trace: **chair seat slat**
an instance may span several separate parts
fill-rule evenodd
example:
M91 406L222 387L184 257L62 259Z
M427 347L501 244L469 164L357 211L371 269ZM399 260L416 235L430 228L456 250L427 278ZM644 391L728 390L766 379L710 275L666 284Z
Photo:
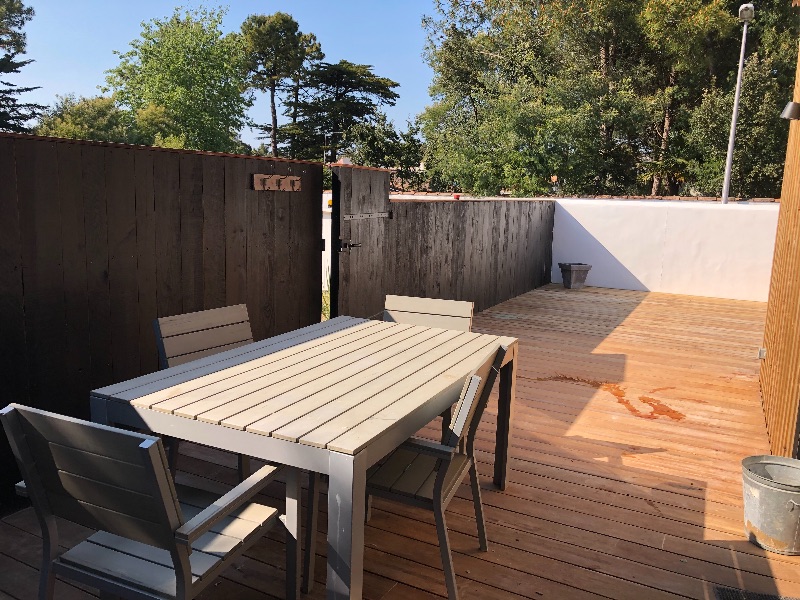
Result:
M168 551L103 531L98 531L85 541L163 566L172 569L172 558ZM192 573L196 578L201 578L219 562L219 557L199 550L193 546L194 551L191 556L191 565Z
M103 576L125 585L134 587L147 592L168 598L174 598L176 594L176 579L174 569L93 543L86 540L66 552L58 559L56 566L61 563ZM199 578L195 576L192 580L194 584Z

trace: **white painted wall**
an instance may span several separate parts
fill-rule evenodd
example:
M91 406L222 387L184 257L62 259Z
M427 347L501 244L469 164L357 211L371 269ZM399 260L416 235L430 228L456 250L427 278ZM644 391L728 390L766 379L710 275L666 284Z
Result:
M559 284L562 280L558 262L584 262L593 265L585 283L591 286L748 300L767 301L779 208L778 203L728 204L699 202L560 199L556 202L553 250L552 280Z

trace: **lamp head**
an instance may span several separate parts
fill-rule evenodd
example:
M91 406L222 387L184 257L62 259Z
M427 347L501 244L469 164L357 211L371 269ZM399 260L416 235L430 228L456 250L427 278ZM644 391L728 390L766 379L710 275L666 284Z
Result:
M740 21L748 23L753 20L754 16L754 4L748 3L740 6L739 11L739 19Z
M781 114L781 118L789 120L800 120L800 103L789 101Z

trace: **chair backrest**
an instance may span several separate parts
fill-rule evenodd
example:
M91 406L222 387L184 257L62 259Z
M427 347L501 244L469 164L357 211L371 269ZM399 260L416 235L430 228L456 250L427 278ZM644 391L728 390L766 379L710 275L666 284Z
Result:
M174 531L183 524L183 516L177 500L174 484L169 474L165 452L159 438L100 425L23 406L11 404L0 411L0 418L25 481L28 493L41 522L47 520L51 515L61 517L93 529L102 530L168 550L175 548Z
M442 443L455 448L465 436L473 437L476 430L502 364L506 353L506 348L502 346L495 352L490 352L482 364L466 382L460 398L453 409L452 418L448 428L443 437Z
M386 296L383 320L386 321L464 331L471 331L473 311L473 302L390 295Z
M246 305L237 305L161 318L154 321L154 326L157 342L161 369L176 366L209 355L214 354L253 342L253 337Z

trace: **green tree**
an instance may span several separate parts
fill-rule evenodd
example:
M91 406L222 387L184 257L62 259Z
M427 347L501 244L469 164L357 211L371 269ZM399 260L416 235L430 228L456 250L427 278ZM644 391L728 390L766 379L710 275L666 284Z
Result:
M374 122L359 123L351 127L343 141L343 153L350 157L354 164L392 169L395 183L401 190L420 189L426 181L425 172L420 166L423 160L423 144L418 126L408 122L406 131L399 133L385 114L380 113Z
M656 112L664 115L653 129L656 137L654 146L652 171L653 177L651 192L654 196L660 193L664 179L671 182L671 192L675 193L677 180L680 176L675 169L676 161L671 158L670 148L671 136L676 120L698 102L699 91L707 87L715 58L712 48L713 40L727 38L733 30L737 20L724 7L722 0L683 0L677 3L670 0L645 0L639 15L640 22L644 36L654 57L648 62L653 66L655 87L653 96Z
M115 103L112 97L77 98L73 95L58 96L55 106L44 111L34 129L37 135L98 141L127 142L132 141L132 134L126 114Z
M282 90L285 94L284 101L285 108L284 115L290 119L279 131L279 137L287 144L290 158L296 158L299 148L298 139L299 99L304 90L304 84L309 73L325 56L314 34L301 34L301 45L303 53L303 61L292 74L289 80L282 85Z
M246 111L252 102L250 96L244 93L246 74L244 44L239 34L222 35L221 26L224 11L200 9L182 12L177 8L171 17L143 23L141 37L131 43L131 50L123 54L118 52L121 64L107 72L107 85L119 103L133 115L152 106L162 107L167 120L176 128L161 138L161 142L196 149L214 151L232 151L238 148L237 134L246 121Z
M300 71L305 58L305 49L303 35L299 30L298 24L289 14L278 12L272 15L252 15L247 18L241 27L247 58L248 86L269 93L271 122L266 129L270 137L272 156L278 156L278 123L276 93L281 83Z
M133 113L120 107L112 97L77 98L73 95L59 96L53 106L42 113L34 130L36 134L46 136L137 144L176 148L183 148L187 146L185 137L164 107L151 104Z
M436 0L436 15L423 20L429 37L425 56L434 71L431 93L434 101L419 118L426 141L426 166L440 184L482 194L494 194L503 188L517 194L547 193L552 175L558 176L561 192L574 194L676 193L680 190L707 189L718 151L707 147L723 128L709 109L732 95L741 30L734 17L739 4L732 0L585 0L549 0L533 3L522 0L484 0L480 2ZM759 4L748 42L751 67L749 100L758 121L740 122L740 128L757 130L762 139L749 138L761 151L758 168L740 180L743 195L773 188L780 179L781 147L785 148L786 128L775 122L782 101L791 96L799 24L787 1L765 0ZM705 127L696 136L691 129ZM703 177L702 186L692 179Z
M540 135L540 125L553 115L541 84L558 73L557 67L547 55L546 37L540 19L529 3L515 0L488 0L482 3L437 2L438 17L428 17L423 22L429 34L425 57L435 72L431 92L434 102L419 118L426 143L425 162L435 189L466 189L477 194L493 195L504 189L520 194L536 194L546 190L552 172L544 151L548 136Z
M131 134L131 143L176 148L183 148L187 147L186 135L182 132L180 127L171 114L165 107L154 104L149 104L141 108L137 109L133 116L134 125Z
M775 61L754 54L750 56L744 69L742 91L731 177L731 195L749 197L778 197L780 193L789 124L780 118L780 111L786 98L786 91L774 75L776 70ZM706 91L701 104L691 113L690 126L686 135L686 146L689 153L689 175L696 192L702 195L718 195L722 187L734 91L714 87Z
M330 155L333 162L337 159L339 132L346 134L350 128L358 123L373 122L378 116L380 107L394 104L399 96L394 90L399 84L387 78L374 75L371 66L351 63L344 59L335 64L321 62L309 68L302 85L307 91L307 97L301 96L291 108L297 111L297 120L291 132L296 141L298 158L316 159L322 155L325 134L332 134L334 140Z
M39 88L33 87L20 87L7 80L8 75L19 73L20 69L31 62L31 60L19 60L17 57L25 52L27 38L21 28L35 15L33 9L24 5L21 0L0 0L0 131L27 132L26 122L35 117L43 107L37 104L22 102L18 96Z

